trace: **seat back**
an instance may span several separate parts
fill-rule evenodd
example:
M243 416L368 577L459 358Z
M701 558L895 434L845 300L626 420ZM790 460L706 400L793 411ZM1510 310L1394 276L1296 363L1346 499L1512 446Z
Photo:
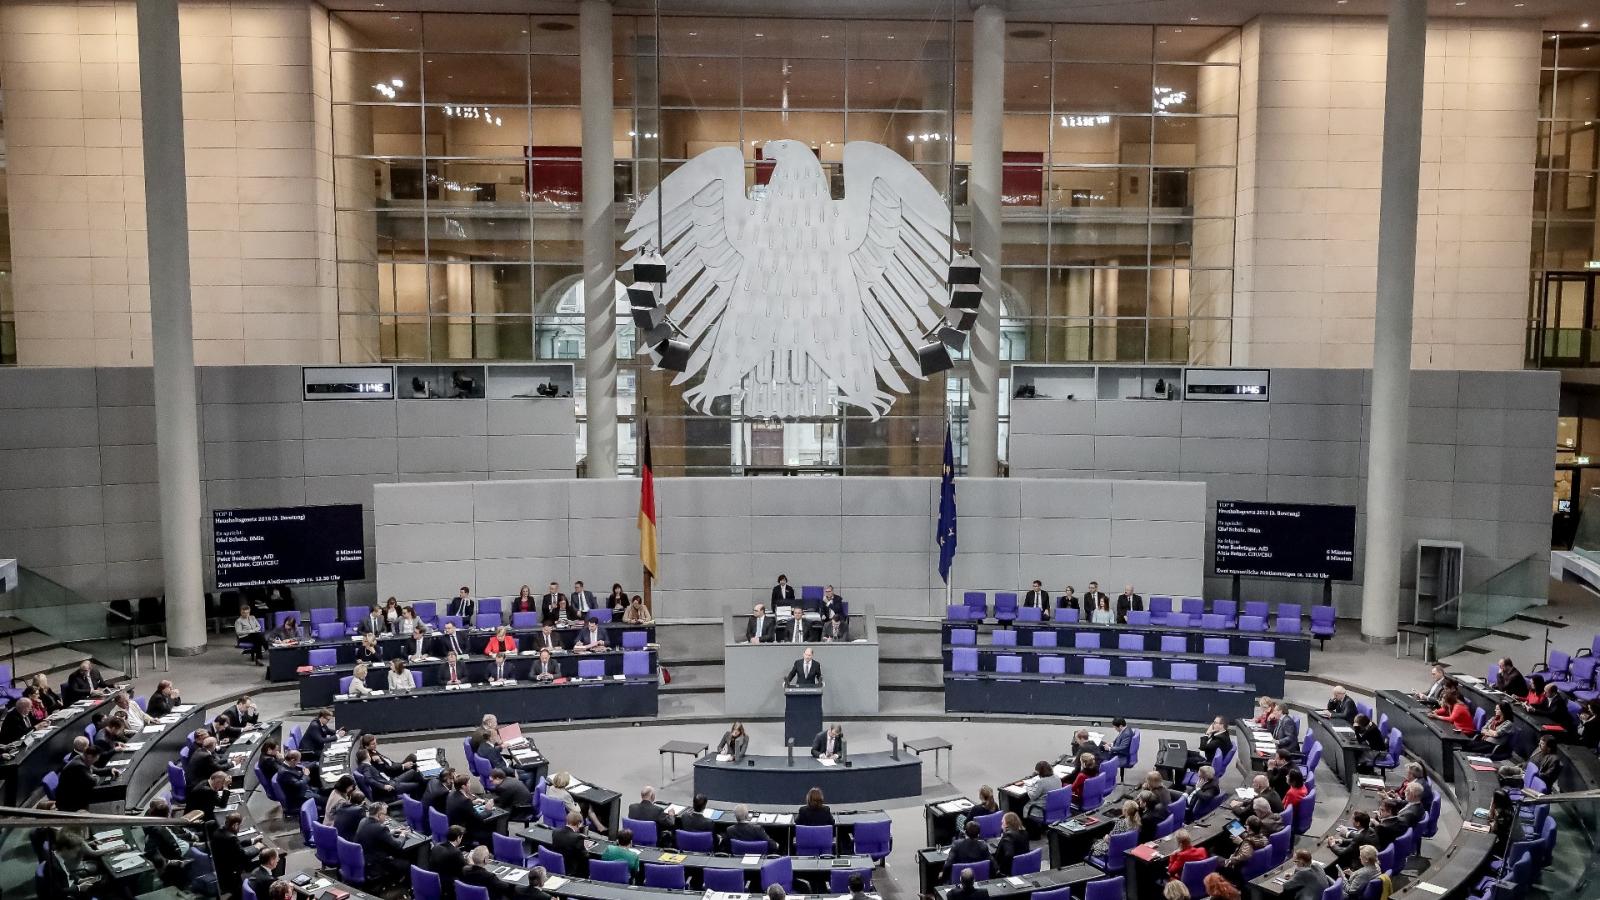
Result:
M622 827L630 829L633 833L635 843L645 846L656 846L660 840L656 823L648 820L640 820L622 817Z
M703 885L706 890L728 893L745 893L747 885L743 869L707 867L702 871ZM591 861L591 870L594 865Z
M767 890L774 884L778 884L786 891L793 891L793 875L792 862L789 857L777 857L766 861L761 865L760 872L761 890Z
M1186 862L1182 867L1180 879L1189 890L1192 898L1206 897L1204 886L1204 878L1217 869L1221 861L1220 857L1212 856L1205 859Z
M1033 632L1031 636L1031 646L1038 647L1048 647L1053 648L1058 646L1058 640L1057 633L1052 630L1042 630Z
M511 865L521 866L525 865L527 858L525 846L522 837L493 833L491 837L491 848L495 859Z
M1015 877L1023 875L1036 873L1041 870L1043 848L1041 847L1013 857L1010 876Z
M183 768L176 763L169 762L166 766L167 775L172 802L180 804L186 802L186 780ZM49 792L53 797L53 789ZM53 776L57 773L49 773Z
M324 868L336 868L339 863L338 850L337 846L338 836L336 829L332 826L314 822L311 827L315 842L313 846L318 863Z
M628 862L621 860L597 860L589 861L589 878L596 881L618 884L627 884L629 880L629 871Z
M648 632L641 630L629 630L622 633L622 648L630 650L641 650L646 647L648 640Z
M681 830L674 833L675 843L678 850L692 852L709 853L714 851L715 837L714 832L689 831Z
M1245 683L1245 672L1244 668L1240 666L1223 665L1217 667L1217 680L1219 683L1232 684L1241 684Z
M1020 674L1022 671L1022 657L1017 655L1008 655L997 656L995 660L997 673L1014 674Z
M1026 623L1040 623L1043 619L1043 611L1040 607L1030 606L1021 607L1016 610L1016 621ZM835 872L844 871L848 874L848 870L835 870Z
M960 881L964 870L972 870L974 882L984 881L989 878L991 866L990 860L980 860L949 866L948 880L950 884L955 884Z
M978 671L978 654L976 649L971 647L957 647L952 650L951 672L965 672L974 673Z
M438 874L411 864L410 869L410 879L413 895L413 900L440 900L442 893L442 885Z
M1074 634L1073 639L1073 647L1079 649L1100 649L1101 645L1101 635L1097 632L1079 632Z
M1204 637L1202 643L1202 652L1207 655L1221 655L1225 656L1231 654L1230 642L1228 638L1222 637Z
M1104 780L1100 778L1087 779L1082 787L1082 802L1081 809L1085 811L1097 808L1103 803L1110 789ZM1106 772L1110 773L1113 779L1115 778L1115 771L1107 768Z
M1154 614L1163 614L1171 612L1173 609L1172 597L1168 596L1153 595L1148 598L1147 610Z
M1229 599L1220 599L1212 601L1212 613L1223 616L1225 621L1232 621L1236 620L1238 610L1238 606L1236 601Z
M1143 651L1145 648L1145 635L1142 633L1123 633L1118 635L1117 649L1125 651Z
M1282 634L1301 634L1304 629L1303 623L1301 618L1297 616L1292 617L1284 616L1279 616L1275 622L1275 632Z
M341 879L350 884L359 886L366 882L366 876L364 852L360 845L340 837L336 837L338 864Z
M1206 614L1205 603L1203 598L1195 597L1185 597L1180 600L1182 611L1192 616L1201 616Z
M487 887L470 884L457 880L455 890L456 900L490 900L490 895Z
M1261 658L1270 659L1276 657L1276 644L1271 641L1264 641L1250 640L1247 645L1247 655L1252 658Z
M427 813L429 833L436 843L446 842L449 825L447 814L430 808Z
M952 629L950 633L950 643L954 646L974 646L976 643L976 630L964 628L962 629Z
M1072 814L1072 791L1070 787L1062 787L1050 790L1045 796L1044 817L1045 823L1049 825L1070 818ZM1084 792L1086 803L1088 796L1087 785Z
M1132 610L1127 613L1127 623L1131 625L1148 625L1152 623L1152 617L1150 611Z
M1083 671L1086 676L1096 676L1109 677L1110 673L1110 665L1108 659L1096 657L1085 657L1083 660Z
M565 863L563 855L543 846L537 848L536 855L537 864L551 874L565 874Z
M947 606L946 620L951 621L966 621L970 619L970 609L963 604L951 604Z
M1160 650L1164 653L1183 653L1187 652L1187 639L1181 635L1162 635L1160 639Z
M313 626L321 624L334 623L338 621L338 612L336 608L330 607L312 608L309 612L309 621Z
M994 610L997 616L1002 613L1009 613L1014 614L1018 605L1018 595L1014 592L997 592L995 596Z
M985 840L997 838L1003 833L1003 826L1002 822L1004 810L988 814L974 817L973 820L979 825L980 831L979 837Z
M1295 819L1294 834L1302 834L1309 830L1315 810L1317 798L1317 790L1313 788L1307 792L1306 796L1296 803L1294 815Z
M337 640L347 635L346 626L338 622L315 623L313 630L315 637L320 640Z
M541 796L538 805L538 810L541 819L547 827L558 828L564 826L567 810L564 802L559 797Z
M1017 646L1017 632L1013 629L996 629L991 635L991 645L999 647L1012 647Z
M623 653L622 674L628 676L644 677L649 675L649 652L644 650L627 650Z
M535 612L513 612L511 616L511 624L513 628L521 630L538 628L540 623L540 614Z
M1227 628L1229 625L1227 617L1219 613L1206 613L1199 616L1200 627L1213 630Z
M1273 865L1279 865L1287 859L1293 835L1290 827L1283 827L1269 836L1269 846L1272 852Z
M1084 900L1121 900L1124 896L1124 878L1119 876L1095 880L1087 884L1084 891ZM1035 900L1042 900L1042 895L1035 894ZM1068 887L1061 890L1070 890Z
M1265 619L1259 616L1247 615L1240 615L1238 622L1238 627L1240 631L1255 632L1265 632Z
M833 853L834 844L834 828L829 825L819 825L813 826L795 825L795 854L801 856L820 856Z
M1150 660L1127 660L1125 668L1126 676L1130 678L1153 678L1153 662Z
M1243 606L1241 614L1258 617L1264 619L1269 616L1269 607L1268 603L1260 601L1246 601Z
M855 853L871 856L875 860L882 860L892 851L892 839L889 819L878 820L859 822L855 825L853 835Z
M1126 853L1139 843L1139 830L1130 830L1113 834L1108 837L1108 846L1103 868L1108 872L1119 872L1123 870L1126 864Z
M753 855L764 856L770 847L763 841L747 841L736 839L730 839L730 846L734 853L740 855Z
M1184 662L1174 662L1170 664L1170 676L1172 680L1194 681L1198 680L1198 675L1197 664Z
M864 890L872 891L872 870L867 868L848 869L844 868L832 868L829 873L829 890L836 894L849 894L849 881L852 876L861 876Z
M473 622L473 626L477 628L498 628L502 623L502 615L498 612L479 612L474 617Z
M597 659L584 659L579 661L578 668L578 677L587 679L590 678L602 678L605 674L605 661Z

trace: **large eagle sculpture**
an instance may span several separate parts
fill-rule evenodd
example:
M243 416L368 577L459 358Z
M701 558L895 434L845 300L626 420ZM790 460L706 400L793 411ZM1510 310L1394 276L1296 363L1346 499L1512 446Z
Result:
M953 235L949 209L933 186L906 160L888 148L870 142L849 142L843 150L844 197L833 201L829 182L813 149L795 140L764 143L762 157L775 162L768 185L757 197L746 196L746 162L738 148L719 148L702 153L667 176L630 219L624 251L659 250L668 271L661 299L692 348L688 364L672 381L678 385L701 373L701 381L684 392L685 402L704 413L720 395L743 396L743 415L762 419L831 416L836 402L854 405L878 419L907 388L903 373L921 378L916 349L938 322L948 301L946 279Z

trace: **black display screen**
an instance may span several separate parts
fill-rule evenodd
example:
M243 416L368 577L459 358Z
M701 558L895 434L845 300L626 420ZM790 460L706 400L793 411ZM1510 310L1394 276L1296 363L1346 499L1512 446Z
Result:
M1218 500L1214 536L1215 572L1219 575L1257 576L1352 581L1356 514L1355 506Z
M215 554L215 582L218 589L284 584L362 580L365 576L362 506L353 504L259 509L218 510L213 513L213 535Z

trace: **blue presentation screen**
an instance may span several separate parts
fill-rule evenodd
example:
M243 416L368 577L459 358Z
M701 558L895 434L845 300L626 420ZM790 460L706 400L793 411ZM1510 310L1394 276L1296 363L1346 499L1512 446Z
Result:
M1356 507L1341 505L1273 503L1233 500L1218 500L1214 536L1215 573L1219 575L1257 576L1352 581L1355 543Z
M357 504L255 509L216 510L213 515L216 588L221 589L286 584L362 580L365 576L362 507Z

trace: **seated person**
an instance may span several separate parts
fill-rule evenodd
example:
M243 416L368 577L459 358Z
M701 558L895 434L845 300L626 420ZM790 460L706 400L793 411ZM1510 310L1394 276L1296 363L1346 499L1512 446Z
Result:
M514 653L518 652L518 646L515 638L505 626L500 626L493 637L488 642L485 649L485 654L492 656L499 654Z
M1348 722L1353 720L1358 712L1355 702L1349 697L1344 687L1336 684L1331 690L1331 695L1326 707L1326 713L1329 718L1341 720Z
M534 802L529 787L518 778L511 776L505 768L494 768L490 774L491 788L497 807L508 811L513 819L530 819L534 808Z
M375 690L367 685L367 681L369 674L369 666L365 661L357 663L352 671L348 695L352 697L361 697L374 695Z
M598 619L591 617L586 620L575 641L574 650L585 652L597 652L607 649L606 633L599 627Z
M387 677L388 690L392 692L407 692L415 689L415 682L412 674L406 667L405 660L398 657L390 661L390 667Z
M1188 805L1189 815L1192 820L1196 810L1208 805L1213 802L1220 792L1220 783L1212 766L1206 764L1198 769Z
M743 759L748 748L749 738L741 721L735 721L720 739L715 751L715 756L729 756L734 761L739 761Z
M460 661L458 655L455 651L448 651L445 658L445 662L440 671L441 684L453 685L470 684L470 679L467 675L465 668Z
M506 900L514 895L514 889L498 878L492 868L495 864L489 848L485 846L474 847L467 855L465 863L458 878L460 882L485 889L492 900Z
M446 814L450 824L462 826L466 831L472 844L487 844L493 829L488 821L493 801L486 799L480 804L471 794L472 777L464 774L457 774L452 794L446 798Z
M790 643L804 643L809 640L810 632L809 625L804 615L804 610L800 605L796 604L790 607L790 616L784 623L785 628L782 634L783 641Z
M1210 853L1203 848L1194 846L1193 838L1188 829L1180 827L1174 835L1178 848L1170 857L1167 864L1167 870L1169 878L1178 878L1181 874L1185 864L1192 861L1199 861L1209 858Z
M690 809L685 811L679 821L679 830L687 832L709 833L714 831L714 823L705 813L709 802L706 794L695 794Z
M639 852L633 847L634 837L632 830L624 827L619 829L614 842L608 845L602 854L601 859L605 861L624 861L627 865L631 876L637 875L640 867Z
M360 825L366 820L366 807L369 799L365 793L357 789L350 794L349 802L338 810L334 815L333 827L341 838L354 842Z
M455 653L458 657L467 655L470 650L467 636L457 631L454 622L445 622L443 629L443 633L435 639L432 655L440 657L444 657L451 653Z
M1465 703L1456 687L1452 685L1447 687L1441 698L1439 708L1433 713L1434 717L1449 721L1459 733L1471 737L1477 732L1471 708Z
M750 821L750 813L746 804L739 804L734 807L734 824L729 827L725 836L727 850L734 853L732 841L757 842L766 842L769 854L778 852L778 845L761 825Z
M658 838L658 846L670 847L671 830L675 824L675 817L656 801L656 789L648 785L642 788L639 801L630 805L626 817L638 821L648 821L656 825Z
M846 755L846 741L843 735L841 726L835 723L816 736L812 744L811 755L815 758L821 760L840 760Z
M1233 745L1230 729L1223 716L1217 716L1200 735L1198 751L1190 751L1186 766L1191 770L1197 769L1202 765L1212 762L1218 753L1225 755L1231 750Z
M513 681L517 679L516 668L508 662L505 652L496 652L486 672L486 678L491 682Z
M550 682L563 677L560 667L552 661L550 648L541 648L538 653L538 659L531 664L529 675L535 682Z
M631 625L649 625L654 623L653 615L649 607L645 605L641 596L634 595L626 610L620 617L621 622Z
M831 810L825 802L823 793L819 787L812 787L807 793L804 805L795 813L795 824L808 826L825 825L831 826L836 824Z
M543 650L547 649L553 652L561 651L565 649L562 639L556 631L552 623L546 622L541 625L541 630L531 636L528 650Z
M1091 855L1104 858L1109 851L1109 838L1111 834L1122 834L1130 831L1143 833L1144 827L1140 806L1136 800L1128 799L1122 803L1119 814L1113 822L1111 832L1097 840L1091 849Z
M1288 786L1283 795L1284 808L1297 808L1297 804L1305 798L1309 792L1306 786L1306 782L1303 772L1298 768L1294 768L1289 772L1287 782Z
M465 838L465 829L453 825L448 827L444 841L432 845L425 853L423 867L439 876L442 889L445 884L453 886L466 866L467 860L463 847ZM453 896L447 892L443 896Z
M375 634L367 634L362 637L361 643L356 646L355 657L356 662L367 663L382 662L383 652Z
M1373 827L1370 814L1365 811L1357 810L1351 815L1351 823L1347 826L1339 826L1334 834L1329 837L1327 843L1337 856L1337 865L1342 869L1352 868L1361 846L1369 844L1376 845L1379 839L1376 831Z
M369 801L366 805L366 818L357 826L355 842L362 847L369 879L381 881L397 880L404 876L409 865L405 852L404 844L387 825L389 817L387 804L379 801Z
M822 631L822 640L826 642L845 643L851 640L848 620L841 615L836 615L827 622Z
M773 617L767 615L764 604L758 604L753 607L753 611L747 622L744 641L750 643L770 643L776 638L776 623Z
M1243 885L1242 871L1256 853L1268 848L1269 839L1263 828L1261 821L1252 815L1244 819L1244 830L1237 836L1234 852L1219 865L1218 872L1236 885Z
M1016 857L1028 853L1030 844L1029 836L1025 826L1020 817L1014 812L1007 812L1002 817L1002 833L994 848L993 861L998 874L1009 876L1013 875L1013 864Z
M404 656L414 661L426 659L431 655L432 648L428 639L423 632L422 628L418 626L413 631L410 638L406 639L404 646Z
M947 855L946 872L958 871L969 864L979 862L993 862L989 845L980 837L981 827L974 821L970 821L965 826L963 836L952 844Z

